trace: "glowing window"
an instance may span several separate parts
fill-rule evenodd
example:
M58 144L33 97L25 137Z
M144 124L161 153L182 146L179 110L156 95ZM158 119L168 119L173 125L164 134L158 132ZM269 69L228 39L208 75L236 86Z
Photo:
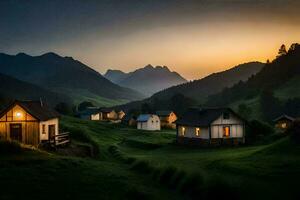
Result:
M181 128L182 136L186 135L185 134L185 129L186 131L185 127L183 127Z
M44 123L42 126L42 134L46 134L46 125Z
M195 134L197 135L195 136L199 136L200 134L200 128L196 128Z
M230 127L229 126L225 126L224 128L223 126L223 137L229 137L230 135Z
M18 118L22 116L22 113L20 112L16 112L16 117L18 117Z
M287 124L286 123L282 123L281 126L282 128L286 128L287 126Z

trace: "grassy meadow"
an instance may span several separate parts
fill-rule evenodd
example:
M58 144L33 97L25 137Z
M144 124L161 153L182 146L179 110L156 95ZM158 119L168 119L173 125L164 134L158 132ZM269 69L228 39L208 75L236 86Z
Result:
M272 143L256 146L205 148L180 146L175 144L175 130L165 130L157 132L140 131L120 124L111 124L87 121L77 119L69 117L64 117L60 127L71 132L72 145L80 145L90 147L93 151L92 156L76 156L72 151L66 152L24 150L20 152L0 153L0 184L1 190L0 199L33 198L54 199L137 199L218 199L228 197L232 199L295 199L299 198L298 182L300 178L300 147L291 142L287 136Z

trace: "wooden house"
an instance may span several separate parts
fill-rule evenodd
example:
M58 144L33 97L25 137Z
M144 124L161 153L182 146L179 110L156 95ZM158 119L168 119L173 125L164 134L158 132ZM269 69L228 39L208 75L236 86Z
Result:
M149 114L142 114L138 116L137 121L137 129L153 131L157 130L161 130L161 126L159 117L157 115Z
M118 120L122 120L125 116L126 114L123 110L120 110L116 111L118 116Z
M135 115L127 114L122 118L122 123L130 126L136 126L137 124L137 117Z
M293 122L295 119L292 117L284 114L273 120L275 124L275 128L279 129L280 130L285 130L290 127Z
M43 142L48 142L53 139L55 141L56 136L59 135L59 114L40 101L15 101L1 111L0 116L0 138L7 140L14 140L18 141L22 143L36 146Z
M111 121L118 120L118 114L114 109L108 108L100 108L100 112L102 113L102 120L107 121Z
M204 109L194 108L188 110L183 116L176 121L177 133L177 143L183 143L206 145L235 144L245 143L245 127L246 121L233 111L229 108L216 108Z
M172 111L158 111L155 113L159 116L161 123L161 127L171 128L175 129L176 128L176 124L174 123L177 119L177 118L176 114Z
M95 121L99 121L102 120L103 116L102 118L102 112L100 112L99 108L95 107L88 107L87 109L79 113L79 117L82 119Z

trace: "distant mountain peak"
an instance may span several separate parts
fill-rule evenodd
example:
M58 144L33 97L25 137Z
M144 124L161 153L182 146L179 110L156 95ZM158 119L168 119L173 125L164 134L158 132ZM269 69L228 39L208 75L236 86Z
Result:
M21 56L26 57L24 56L28 57L29 55L22 52L21 52L17 54L16 55L16 56L21 57Z
M154 67L150 64L149 64L145 66L144 69L153 69Z
M39 57L46 57L57 58L61 58L61 56L53 52L50 52L43 54Z

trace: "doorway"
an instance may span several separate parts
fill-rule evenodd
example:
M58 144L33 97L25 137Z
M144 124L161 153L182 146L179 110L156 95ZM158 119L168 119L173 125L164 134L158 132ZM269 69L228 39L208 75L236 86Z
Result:
M10 139L15 140L21 142L22 142L22 124L10 124Z

